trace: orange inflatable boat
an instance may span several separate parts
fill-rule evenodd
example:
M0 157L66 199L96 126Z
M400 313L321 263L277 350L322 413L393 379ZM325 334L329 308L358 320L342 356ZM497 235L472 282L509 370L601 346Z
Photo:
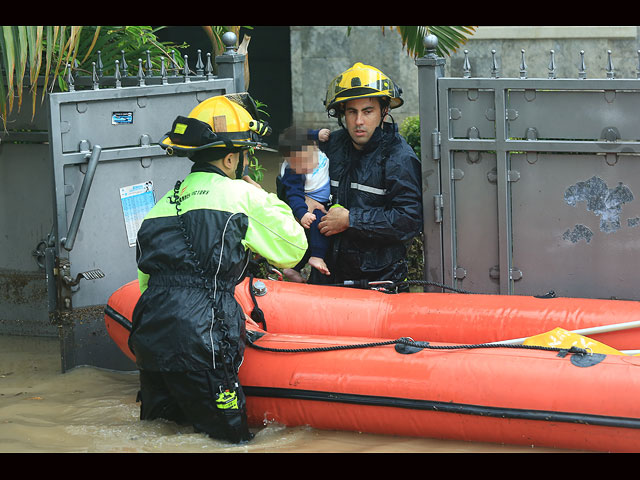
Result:
M376 291L336 287L324 287L264 280L245 281L236 288L236 297L247 315L248 345L239 377L247 396L248 417L254 427L272 421L288 426L309 425L313 428L607 452L640 452L640 356L596 353L589 348L536 345L525 342L489 343L541 334L558 327L572 332L611 325L614 331L589 336L618 350L640 348L640 328L629 328L640 316L640 303L630 301L427 293L388 294ZM132 313L140 294L137 281L124 285L110 297L104 315L109 335L125 354L134 359L127 345Z

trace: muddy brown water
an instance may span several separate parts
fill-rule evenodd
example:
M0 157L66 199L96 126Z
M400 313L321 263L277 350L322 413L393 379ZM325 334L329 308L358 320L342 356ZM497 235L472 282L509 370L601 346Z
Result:
M139 406L135 401L138 385L138 374L134 372L117 372L88 367L79 367L61 374L59 344L57 338L10 336L0 336L0 453L11 453L267 453L536 453L563 452L559 450L522 446L516 446L366 434L354 432L323 431L307 427L290 428L275 424L270 424L251 430L257 435L248 445L237 446L214 440L203 434L195 433L193 429L161 420L140 422L139 417Z
M138 385L138 374L103 370L92 367L78 367L62 374L58 338L0 335L0 453L224 453L229 452L246 453L559 453L564 451L544 448L390 436L338 431L323 431L307 427L288 428L274 423L253 430L256 436L248 445L238 446L222 443L185 427L161 420L140 422L139 405L135 401ZM275 191L275 179L282 160L275 154L261 154L261 161L266 170L262 184L267 191Z

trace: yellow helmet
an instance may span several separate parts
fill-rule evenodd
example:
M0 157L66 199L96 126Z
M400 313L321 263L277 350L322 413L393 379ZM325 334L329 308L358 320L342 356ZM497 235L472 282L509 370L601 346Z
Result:
M371 97L388 97L390 101L390 108L396 108L401 106L404 102L401 97L402 91L393 81L377 68L358 62L344 72L333 79L328 88L324 104L329 115L333 117L339 116L337 105L353 99Z
M179 116L174 120L171 131L166 134L160 141L160 146L171 155L175 153L179 156L189 156L198 151L211 148L246 149L252 148L267 149L261 138L271 133L270 127L264 122L258 120L257 108L248 93L239 93L212 97L203 101L194 108L187 117Z

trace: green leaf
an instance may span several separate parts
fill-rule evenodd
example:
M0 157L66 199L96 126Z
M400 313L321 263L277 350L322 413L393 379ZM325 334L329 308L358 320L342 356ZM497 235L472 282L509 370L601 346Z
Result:
M2 37L3 41L2 45L2 49L4 53L5 71L7 82L7 92L6 96L3 95L2 100L3 108L7 101L8 103L8 111L10 112L13 106L14 86L15 56L14 27L12 26L2 26ZM6 114L3 119L6 123Z
M476 27L468 26L393 26L389 29L395 29L400 34L403 45L409 55L416 57L420 57L424 55L424 39L427 34L434 34L438 39L438 44L436 49L436 53L441 56L448 56L455 51L466 42L468 37L474 33Z

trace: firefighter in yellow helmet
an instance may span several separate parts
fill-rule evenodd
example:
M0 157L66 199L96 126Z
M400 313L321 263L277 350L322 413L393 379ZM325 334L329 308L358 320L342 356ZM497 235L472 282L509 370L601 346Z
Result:
M275 196L240 179L248 148L266 148L260 134L267 130L252 113L248 96L229 95L210 98L198 105L187 117L179 116L160 143L168 154L189 158L193 163L191 172L160 199L145 218L138 232L136 256L139 282L142 294L134 310L129 345L135 355L140 372L140 416L142 420L161 418L192 425L196 431L226 442L241 443L253 438L247 423L245 397L238 379L238 371L244 357L245 315L234 297L235 286L244 278L251 255L258 254L276 267L286 268L297 265L308 247L304 230L294 218L289 207Z
M202 102L191 111L188 117L178 116L175 120L170 131L161 139L160 146L166 150L169 155L187 156L196 162L200 159L206 158L211 159L227 150L233 150L237 151L246 150L249 154L253 154L254 150L268 150L273 152L261 138L271 133L271 129L266 122L260 121L255 103L248 93L241 93L212 97ZM243 179L258 186L249 178L247 168L240 162L239 169L243 167L242 174ZM207 149L205 154L199 153Z
M329 174L331 182L331 201L333 205L319 224L320 232L332 240L329 255L325 258L332 275L325 283L364 282L388 280L399 286L408 275L407 248L413 238L419 235L422 229L422 193L420 161L412 149L399 134L396 123L385 121L390 111L403 105L402 90L390 78L377 68L358 62L330 81L325 100L325 107L329 116L337 118L342 129L331 132L329 141L319 144L329 159ZM406 290L406 284L400 289Z

